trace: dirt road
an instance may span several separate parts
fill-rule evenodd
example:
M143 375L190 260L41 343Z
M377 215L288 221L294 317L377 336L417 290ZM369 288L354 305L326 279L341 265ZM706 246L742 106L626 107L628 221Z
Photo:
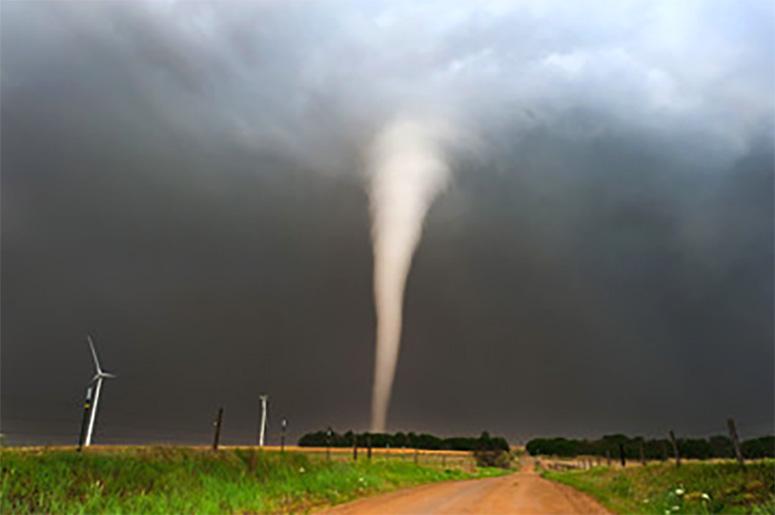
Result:
M554 515L579 514L608 514L606 510L589 497L568 487L545 480L532 471L532 467L526 467L520 472L502 477L477 480L459 481L427 485L397 491L392 493L366 498L332 508L322 512L335 515L363 515L378 514L382 515L417 514L550 514Z

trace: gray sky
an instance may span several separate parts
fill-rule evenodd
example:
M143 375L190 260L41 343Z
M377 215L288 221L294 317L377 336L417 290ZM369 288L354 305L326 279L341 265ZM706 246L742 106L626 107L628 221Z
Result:
M287 415L293 435L327 426L365 430L368 425L374 337L368 202L363 171L365 149L382 124L400 112L430 114L452 120L463 135L450 151L454 180L431 209L408 282L403 337L389 428L452 434L489 430L517 440L535 435L664 434L669 428L686 435L723 432L725 417L736 416L742 437L771 432L775 415L773 329L775 10L770 2L426 2L228 2L20 2L2 1L2 431L14 440L75 441L82 397L92 369L84 335L93 334L105 367L121 377L106 384L95 441L207 441L216 407L225 406L225 439L248 441L255 433L259 392L270 393L270 424Z

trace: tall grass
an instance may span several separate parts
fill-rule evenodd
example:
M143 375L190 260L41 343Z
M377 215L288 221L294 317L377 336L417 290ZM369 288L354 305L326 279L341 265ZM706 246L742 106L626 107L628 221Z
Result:
M178 448L159 447L155 448L134 448L78 453L68 450L0 450L0 513L211 513L304 511L315 506L340 503L362 495L420 483L494 475L499 471L484 469L471 472L418 465L404 461L375 460L370 463L363 459L356 463L331 461L296 453L263 452L249 449L213 451Z
M679 467L665 463L651 464L644 467L629 467L625 469L600 467L588 470L560 471L543 471L544 477L572 486L593 496L610 509L618 513L648 513L669 514L692 513L775 513L775 460L770 459L746 464L745 469L732 462L688 462Z

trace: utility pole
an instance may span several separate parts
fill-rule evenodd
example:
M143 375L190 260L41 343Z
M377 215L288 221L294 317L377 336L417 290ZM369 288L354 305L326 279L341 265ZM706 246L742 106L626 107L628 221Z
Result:
M214 422L214 428L215 426L214 434L214 438L212 447L213 451L217 451L218 449L220 437L222 423L223 413L223 407L220 407L218 411L216 420Z
M673 430L670 430L669 433L670 438L673 449L674 455L676 462L676 467L680 467L681 463L681 460L679 448Z
M326 437L326 445L327 443L326 452L326 456L328 461L330 461L331 457L331 451L332 437L333 431L331 427L329 426L327 430Z
M733 446L736 458L740 465L744 467L744 459L741 450L738 436L735 423L733 418L728 418L727 423L730 436Z
M88 427L90 418L90 414L92 399L92 394L93 390L92 386L87 386L86 397L83 405L84 409L78 446L77 451L81 452L84 446Z
M284 452L285 443L285 439L287 426L287 419L283 418L281 422L281 452Z
M268 395L264 394L260 396L261 410L261 414L259 426L259 431L258 446L263 447L265 443L265 437L267 417L267 409Z

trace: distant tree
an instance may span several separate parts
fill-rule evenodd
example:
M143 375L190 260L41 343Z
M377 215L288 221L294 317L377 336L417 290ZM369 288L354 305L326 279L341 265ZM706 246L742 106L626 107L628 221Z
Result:
M326 445L326 431L319 431L314 433L309 433L302 436L299 441L299 446L321 447Z
M510 446L507 440L503 437L496 437L492 438L493 448L506 451L510 451Z
M747 440L741 443L741 450L745 458L751 459L766 458L771 458L775 457L775 436L766 436L764 437L756 438Z
M682 456L691 459L707 459L712 457L711 447L707 439L678 439L678 446Z
M732 442L727 436L717 435L709 438L709 443L711 451L711 456L716 457L730 458L734 457L734 450Z
M496 449L509 450L509 445L505 438L499 437L491 437L487 432L485 438L463 437L457 437L441 438L427 433L419 434L411 433L407 434L400 432L394 434L378 433L367 433L357 434L351 431L341 434L334 431L331 436L331 445L335 447L348 447L353 445L353 440L357 439L360 445L365 445L367 435L369 435L372 447L379 448L391 447L395 448L410 447L421 449L440 449L472 451L483 446L489 449ZM299 440L299 446L308 446L324 447L329 444L327 430L304 434Z
M418 448L425 449L430 449L432 450L441 449L442 445L442 440L436 436L424 433L417 436L417 440Z
M536 438L529 441L526 445L527 452L532 455L552 455L564 457L583 455L595 455L604 456L608 450L612 457L618 456L620 443L622 445L627 459L639 459L642 441L647 459L667 459L672 445L665 439L648 440L641 437L630 438L622 434L604 435L598 440L580 440L561 438ZM731 441L725 436L719 435L708 438L695 438L679 439L678 445L683 457L695 459L722 458L731 458L733 454ZM741 445L744 456L748 458L775 457L775 437L768 436L745 441Z

